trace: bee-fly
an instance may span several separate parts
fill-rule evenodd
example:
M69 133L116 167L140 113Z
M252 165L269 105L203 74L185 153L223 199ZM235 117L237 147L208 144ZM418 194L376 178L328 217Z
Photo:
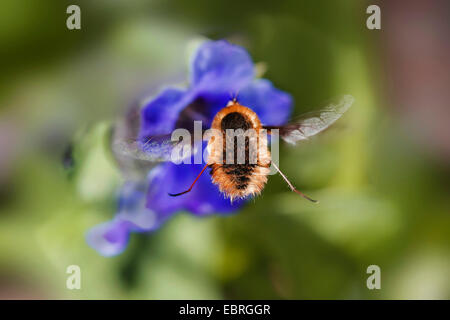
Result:
M207 168L211 168L212 181L227 198L233 199L259 195L265 187L271 164L286 182L292 191L313 202L317 202L296 189L279 168L271 159L271 154L268 148L267 134L271 134L276 129L284 141L294 145L297 141L304 140L324 130L341 117L344 112L350 107L354 100L352 96L346 94L338 103L330 105L324 109L306 114L295 121L282 126L266 126L262 124L257 114L248 107L242 105L234 98L214 116L210 129L220 132L220 136L214 135L208 140L208 158L206 164L188 189L182 192L168 195L173 196L180 196L191 191L197 181ZM149 155L145 152L136 151L136 144L126 146L118 143L119 151L123 154L146 161ZM239 139L239 135L244 136L245 144L235 144L235 138ZM241 130L240 134L234 135L226 134L228 130L235 131ZM257 149L255 158L252 157L252 149L255 145ZM237 157L241 152L244 156L244 162ZM246 135L248 131L254 132L255 135Z

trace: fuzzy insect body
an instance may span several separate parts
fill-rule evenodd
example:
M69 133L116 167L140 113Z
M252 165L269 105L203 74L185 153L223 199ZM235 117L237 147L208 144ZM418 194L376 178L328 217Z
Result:
M258 195L262 192L267 181L267 177L270 171L271 164L286 182L292 191L313 202L317 202L296 189L275 163L271 161L271 154L268 148L267 134L271 134L274 129L279 131L280 137L288 143L295 144L300 141L308 139L326 129L343 115L352 105L354 98L350 95L344 95L338 102L330 104L323 109L305 114L293 122L280 126L267 126L263 125L255 112L249 108L238 103L235 98L231 101L215 115L211 127L219 135L214 135L208 139L208 148L209 156L206 164L189 188L182 192L168 195L175 196L180 196L191 191L197 181L207 168L211 168L212 182L217 185L221 192L232 201L235 199ZM138 141L128 143L124 141L118 141L113 144L113 150L116 156L147 162L168 161L165 151L160 152L153 156L146 149L148 142L152 140L168 142L168 150L177 145L172 142L169 134L148 138L141 148ZM227 135L228 130L235 133L231 135ZM242 143L236 143L240 138ZM243 157L239 158L240 153Z
M212 182L218 186L219 190L231 200L238 198L245 198L249 196L259 195L263 189L267 181L267 176L270 171L271 156L268 147L267 136L256 113L249 108L241 105L237 101L233 100L224 108L219 111L214 118L211 127L222 134L222 140L215 137L210 138L208 143L209 157L207 162L211 170ZM244 160L239 162L239 152L243 152ZM239 138L244 139L244 144L239 144Z

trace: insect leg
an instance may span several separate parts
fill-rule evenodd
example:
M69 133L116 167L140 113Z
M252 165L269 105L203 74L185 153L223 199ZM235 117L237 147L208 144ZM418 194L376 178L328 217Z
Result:
M180 193L174 194L169 193L169 195L175 197L175 196L179 196L184 194L190 192L197 181L209 165L210 164L206 164L202 170L196 178L190 187L185 191Z
M298 194L304 198L312 202L317 203L318 203L318 201L312 199L295 188L292 184L287 178L280 170L277 165L273 162L272 163L276 169L280 174L286 182L292 191Z

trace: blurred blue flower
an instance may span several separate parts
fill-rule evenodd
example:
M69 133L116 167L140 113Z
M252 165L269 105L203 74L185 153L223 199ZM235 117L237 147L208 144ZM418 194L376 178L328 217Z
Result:
M165 135L177 128L193 129L193 120L201 120L205 130L209 127L214 116L221 108L225 107L230 99L230 94L239 93L238 99L241 104L249 107L257 113L264 125L282 125L288 120L292 107L292 100L290 95L275 88L269 80L255 78L253 62L245 49L222 40L204 42L195 53L190 68L190 85L187 89L171 88L165 89L155 98L144 106L141 111L141 126L138 138L143 141L151 136ZM221 194L208 175L202 175L191 192L179 197L171 197L167 194L183 191L191 184L202 168L202 164L177 164L166 162L151 170L148 177L148 189L145 183L130 182L124 186L119 196L119 212L113 220L95 227L88 232L87 240L90 245L105 256L115 255L123 251L127 244L130 232L150 231L159 227L165 220L178 211L185 210L199 216L209 215L214 213L227 214L235 211L242 206L243 201L236 201L232 203Z

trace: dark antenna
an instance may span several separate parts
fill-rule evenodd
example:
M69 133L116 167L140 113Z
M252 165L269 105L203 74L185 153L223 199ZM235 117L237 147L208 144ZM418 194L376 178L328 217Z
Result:
M303 197L304 198L314 203L318 203L320 201L314 200L312 199L295 188L292 184L287 178L280 170L274 162L272 162L272 163L276 169L287 183L291 190L296 193Z
M193 187L197 181L206 169L208 166L208 164L206 164L202 170L196 178L192 184L187 190L180 193L174 194L168 193L170 197L171 196L174 197L182 195L191 191Z

